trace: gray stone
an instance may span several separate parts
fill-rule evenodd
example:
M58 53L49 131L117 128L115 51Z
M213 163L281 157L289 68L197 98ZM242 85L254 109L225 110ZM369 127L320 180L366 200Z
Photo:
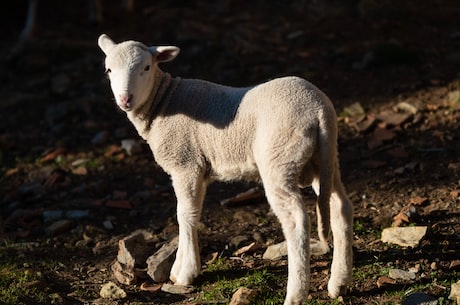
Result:
M162 282L166 281L169 277L170 271L174 262L175 256L176 251L178 246L178 237L176 237L170 241L162 246L156 253L151 256L147 258L147 273L154 281L158 282Z
M69 230L73 227L75 221L67 219L63 219L55 222L48 226L45 230L46 233L51 236L55 236L65 232Z
M263 255L263 259L274 260L280 259L288 254L287 251L287 247L286 240L282 242L268 247L267 248ZM318 256L323 255L329 252L329 246L326 244L324 244L319 241L315 239L310 239L310 247L311 255Z
M437 305L438 303L437 299L436 299L432 296L425 293L414 293L410 295L403 301L402 305Z
M418 245L420 241L425 235L427 231L427 226L415 226L413 227L396 227L386 228L382 231L382 235L381 240L388 243L397 244L404 247L414 247Z
M393 279L407 281L415 279L416 276L414 272L406 271L399 269L391 269L389 270L389 274L388 276Z
M147 231L139 230L128 236L124 238L119 241L119 248L117 257L117 261L125 265L130 268L134 268L136 266L145 266L146 260L150 253L150 247L145 240L151 235Z
M275 260L280 259L285 256L287 256L287 245L286 240L282 242L268 247L267 248L263 255L263 259L271 260Z

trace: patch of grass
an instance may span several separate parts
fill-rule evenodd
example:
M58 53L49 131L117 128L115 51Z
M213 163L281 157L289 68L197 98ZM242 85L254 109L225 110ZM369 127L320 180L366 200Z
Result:
M216 281L204 283L200 288L201 292L197 298L197 301L214 302L223 302L228 303L234 293L241 287L245 287L253 290L257 292L253 300L253 304L265 305L278 304L282 304L284 301L284 291L278 286L279 280L274 274L267 271L266 269L248 271L245 276L236 278L224 275L225 276L218 276ZM206 272L220 272L227 271L231 268L229 263L224 259L219 259L214 263L208 267Z
M0 304L10 305L31 304L46 304L48 300L47 294L36 286L40 283L42 276L40 272L34 272L27 268L19 266L15 264L1 263L0 266Z

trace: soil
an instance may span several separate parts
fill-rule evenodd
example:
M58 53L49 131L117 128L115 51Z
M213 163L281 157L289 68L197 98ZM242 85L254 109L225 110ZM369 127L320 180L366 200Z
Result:
M236 86L255 84L278 76L297 75L312 81L332 98L339 117L339 147L342 177L354 206L355 229L354 252L355 278L343 302L349 304L398 304L402 295L392 295L392 291L410 291L415 286L430 283L424 291L440 299L447 299L451 282L458 280L460 238L460 167L458 126L460 118L460 4L455 0L421 1L270 1L153 1L135 1L135 10L131 14L115 4L103 6L104 21L98 25L88 23L86 3L51 0L40 3L37 28L32 39L20 47L16 43L25 19L26 3L18 0L2 12L2 29L0 79L2 100L0 104L0 235L5 241L0 257L6 260L36 260L35 268L43 273L45 290L58 296L55 301L62 304L109 304L98 296L101 285L114 278L109 267L116 256L118 240L140 228L152 232L159 244L177 234L175 215L175 198L168 178L155 163L147 146L141 141L123 113L116 108L104 73L103 56L96 43L98 35L105 32L117 41L132 39L150 44L179 46L182 52L176 60L162 67L171 74L189 78L200 78ZM216 183L210 187L205 202L200 233L203 259L215 252L228 259L236 248L256 240L264 245L283 241L281 229L264 198L234 206L222 206L219 201L245 191L254 185ZM379 241L381 230L395 223L396 215L400 226L428 225L428 233L418 246L406 249ZM123 286L129 295L121 304L182 303L194 297L140 291L139 285ZM328 302L325 286L330 256L312 258L311 298ZM251 264L285 277L287 261L275 264L261 260L264 246L234 265L236 277ZM380 286L377 282L385 268L411 269L420 268L415 280ZM135 139L135 149L129 154L120 144L124 139ZM314 223L314 196L307 190L305 196ZM197 283L219 279L219 274L197 278ZM242 236L243 243L235 247L232 242L236 236ZM49 211L62 211L63 215L51 218ZM399 212L410 205L413 211L410 215ZM360 106L356 112L349 106L354 104ZM54 262L51 267L40 262Z

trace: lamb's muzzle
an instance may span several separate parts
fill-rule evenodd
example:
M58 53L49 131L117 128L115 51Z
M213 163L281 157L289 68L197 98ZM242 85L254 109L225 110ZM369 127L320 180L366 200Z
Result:
M120 94L119 97L120 105L119 103L120 108L121 108L126 111L129 111L132 106L132 104L131 102L133 98L133 96L132 94L124 93L125 94Z
M310 222L300 188L311 185L318 196L317 202L318 232L321 243L328 249L328 230L332 229L334 250L328 289L329 295L334 298L344 293L352 275L352 207L341 181L337 155L337 118L331 102L325 94L306 80L296 77L279 78L253 87L235 88L216 84L201 80L172 78L158 67L158 63L173 60L179 52L179 48L171 46L148 47L139 42L128 41L117 44L106 35L100 35L99 45L106 55L105 62L109 75L112 90L119 106L127 112L127 116L139 133L148 143L157 162L171 177L177 200L177 216L179 227L179 240L176 258L169 277L178 285L189 285L199 275L201 268L197 229L207 186L213 181L249 180L262 182L269 204L281 223L288 250L288 281L285 305L304 304L308 294L310 273Z

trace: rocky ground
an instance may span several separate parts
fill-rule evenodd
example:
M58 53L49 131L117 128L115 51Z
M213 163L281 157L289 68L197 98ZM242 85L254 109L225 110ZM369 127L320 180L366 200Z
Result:
M306 1L238 1L136 1L134 13L128 13L114 4L104 6L104 23L96 25L88 24L86 3L51 0L40 3L38 25L34 38L22 46L15 45L25 18L26 4L18 1L3 11L0 76L2 99L0 103L0 286L0 304L130 304L197 303L211 285L224 277L235 279L255 270L264 270L276 278L269 286L253 285L256 291L269 290L282 295L286 271L286 259L274 262L261 259L266 246L284 240L279 225L262 196L242 204L221 206L221 202L254 186L243 184L215 184L209 189L200 230L204 271L196 282L197 292L181 295L140 290L140 284L120 286L129 294L120 301L105 300L99 294L101 286L114 278L110 267L117 254L118 241L139 228L152 233L152 242L156 248L177 234L174 196L168 177L156 166L148 148L138 137L123 113L116 109L103 70L103 56L96 44L99 33L106 32L116 40L135 39L151 44L172 44L181 47L181 54L175 61L162 67L174 75L204 79L237 86L252 84L283 75L297 75L307 78L325 91L332 99L339 115L340 135L339 139L342 176L355 209L354 279L347 296L337 302L349 304L400 304L407 295L419 291L430 294L441 304L451 304L448 297L452 283L459 281L460 183L459 135L460 103L460 26L458 22L460 7L456 0L424 1ZM415 247L407 247L381 242L381 230L393 226L427 226L427 233ZM330 256L313 257L311 303L329 304L325 287ZM212 271L206 264L215 252L231 268ZM415 276L404 279L393 279L390 272L395 269L414 272ZM253 242L261 246L235 257L234 250ZM305 195L314 220L313 195L308 190ZM203 303L229 301L210 299Z

